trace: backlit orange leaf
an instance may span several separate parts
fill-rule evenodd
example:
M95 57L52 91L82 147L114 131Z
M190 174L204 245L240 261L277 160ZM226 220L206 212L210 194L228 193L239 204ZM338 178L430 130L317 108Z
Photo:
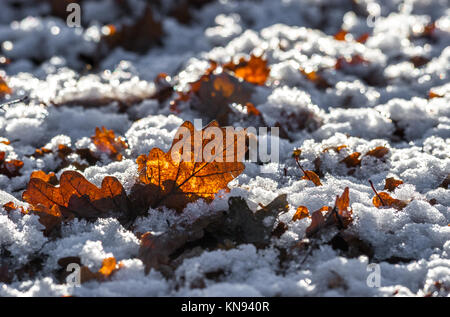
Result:
M116 137L113 130L109 130L102 126L100 130L97 126L95 130L95 135L91 137L92 141L96 146L98 150L109 155L110 158L117 161L121 161L123 157L120 152L128 147L124 140L120 137Z
M81 283L85 283L94 280L101 282L106 280L108 278L119 269L120 269L120 264L118 267L116 261L117 260L113 257L103 259L102 266L97 272L92 272L88 267L84 266L81 268L80 275L80 281Z
M403 182L402 180L398 180L393 177L388 177L390 178L386 178L385 183L384 189L392 192L393 191L400 185L404 183Z
M241 58L237 64L234 64L232 61L223 65L223 69L234 72L235 76L253 84L260 85L264 85L270 73L270 69L267 65L267 61L260 56L258 57L252 54L249 60L245 60L245 58Z
M234 103L244 105L249 102L254 86L246 82L241 82L235 77L226 72L213 73L217 66L217 63L212 63L212 65L201 78L190 84L190 91L183 93L179 93L179 97L171 103L171 107L172 111L179 112L178 106L183 101L190 101L191 107L203 114L210 120L217 120L220 125L228 125L229 116L232 112L230 105Z
M247 102L246 105L247 113L250 115L256 116L260 116L261 114L261 112L255 107L253 103Z
M6 153L2 151L1 153L0 151L0 174L6 175L7 177L11 178L13 177L20 176L20 170L23 166L25 164L20 160L12 160L6 161L5 159Z
M408 202L406 201L396 199L391 197L388 193L384 192L379 192L378 195L373 196L373 205L378 208L384 208L382 207L390 208L394 208L398 210L402 210L403 208L407 206Z
M301 178L305 180L309 180L311 181L317 186L322 186L319 176L314 172L313 171L305 170L304 173L305 175Z
M441 98L445 96L434 92L430 90L429 93L429 99L437 98Z
M358 42L364 44L366 42L370 35L368 34L370 33L363 33L363 34L359 36L356 40Z
M309 212L307 207L303 206L299 206L296 211L292 219L292 221L296 222L294 221L300 220L304 218L310 217Z
M398 210L402 210L405 206L406 207L409 202L392 198L388 193L384 192L377 192L374 185L371 180L369 180L370 186L371 184L372 189L375 193L375 196L374 196L372 201L375 207L380 208L394 208Z
M227 142L226 137L227 133L225 128L220 128L217 122L213 121L202 130L196 130L191 122L186 120L178 130L171 147L167 153L157 148L153 148L148 155L141 155L137 159L140 183L133 192L140 197L142 205L146 208L162 205L182 211L187 204L200 198L211 201L220 190L228 190L227 184L244 171L244 165L241 161L245 152L245 132L235 133L231 139L233 143ZM223 140L205 134L213 130L222 132ZM219 147L213 150L209 158L204 156L205 151L212 149L213 142L218 142Z
M327 152L331 150L333 150L339 153L342 149L347 148L347 145L342 145L338 146L332 146L328 147L321 151L323 152Z
M2 138L2 141L1 139L0 143L7 145L10 145L11 143L8 139L4 138Z
M361 160L359 158L361 154L360 152L355 152L351 154L347 156L347 157L340 161L341 163L345 163L348 168L353 167L359 166L361 164Z
M302 150L300 149L295 149L293 152L293 157L298 159L300 156L302 152Z
M302 166L300 165L299 158L301 152L300 150L295 150L294 153L294 157L298 167L301 169L304 174L305 175L301 179L313 181L312 182L317 186L321 186L320 178L319 177L315 172L307 170L304 170ZM296 151L300 151L300 153L297 155L296 156Z
M0 76L0 98L2 98L6 95L8 94L12 94L12 90L7 84L5 80Z
M36 213L40 216L40 220L49 231L59 223L65 220L75 217L95 220L94 219L102 217L107 217L113 214L119 215L119 220L126 219L130 217L131 212L128 198L122 185L115 177L107 176L102 181L101 188L99 188L88 181L79 173L75 171L64 171L60 178L60 185L56 187L39 178L31 178L26 189L22 195L22 199L30 204L34 213Z
M385 156L389 151L389 149L383 146L379 146L371 150L364 155L368 156L372 156L377 158L381 158Z
M44 147L42 147L40 148L35 150L34 157L41 157L45 155L45 154L52 153L52 150L48 149Z
M350 209L349 202L349 189L350 188L346 187L342 195L336 197L335 207L335 211L338 213L334 215L336 217L336 221L341 224L342 227L345 228L353 221L352 216L352 210Z
M315 71L307 71L301 68L299 68L299 70L309 81L313 82L318 89L325 89L331 87L331 85L320 75Z
M334 36L334 39L338 41L344 41L346 40L346 36L348 33L349 32L344 30L343 29L339 30Z

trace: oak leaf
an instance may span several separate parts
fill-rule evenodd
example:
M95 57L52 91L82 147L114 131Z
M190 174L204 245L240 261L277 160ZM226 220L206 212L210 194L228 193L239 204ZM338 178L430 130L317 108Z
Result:
M196 130L191 122L187 121L181 125L176 134L171 147L167 153L157 148L153 148L148 155L140 155L137 160L139 175L139 182L132 190L132 199L139 201L140 207L146 210L150 207L155 207L163 205L181 212L187 204L200 198L211 201L220 190L228 190L227 184L245 170L242 161L245 151L245 131L237 132L232 135L224 128L220 128L216 121L212 122L202 130ZM208 134L210 130L222 133L223 139ZM210 145L216 141L219 146L213 150ZM209 157L204 155L209 148L211 151ZM227 142L227 133L229 138Z
M54 172L52 172L48 173L48 174L41 170L37 170L39 171L33 171L30 176L30 180L32 178L38 178L49 184L56 185L58 184L58 180Z
M263 206L255 212L250 209L245 200L239 197L231 197L228 201L229 209L226 211L207 213L200 216L192 222L185 221L181 223L171 225L166 232L157 234L148 232L141 237L141 244L139 252L139 257L145 265L147 274L151 268L153 268L169 274L172 269L170 266L175 254L179 254L181 250L204 243L210 246L214 241L217 246L231 241L235 244L248 243L252 243L259 247L267 246L270 241L277 215L288 211L287 195L284 194L279 196L266 206Z
M31 178L21 198L31 205L32 213L38 214L41 222L45 227L48 234L63 221L75 217L94 220L101 217L109 217L111 214L118 215L119 221L123 222L128 220L131 216L130 202L122 185L115 177L107 176L102 181L101 188L99 188L88 181L79 173L75 171L64 171L60 178L60 185L56 187L39 178Z

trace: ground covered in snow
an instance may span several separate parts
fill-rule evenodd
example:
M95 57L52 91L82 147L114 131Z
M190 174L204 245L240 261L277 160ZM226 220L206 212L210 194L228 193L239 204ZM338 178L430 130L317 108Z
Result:
M79 28L69 28L64 20L50 13L50 1L2 0L0 12L0 73L13 92L0 102L28 96L28 101L6 106L0 114L0 136L12 142L0 145L8 160L19 159L25 163L18 177L0 176L0 205L11 201L23 206L22 195L33 170L54 171L60 160L54 153L35 158L32 154L39 148L56 149L59 144L96 150L91 139L96 127L105 126L129 142L122 161L116 162L105 156L82 172L87 179L98 186L106 175L116 176L128 191L135 182L137 173L136 157L155 147L167 150L178 127L186 120L201 118L205 124L211 119L187 104L181 105L178 112L171 111L170 100L159 101L151 98L157 90L154 79L161 72L167 73L174 88L181 91L202 75L212 60L222 63L252 54L265 56L271 69L267 84L255 88L250 100L260 112L269 127L280 124L288 135L280 138L280 162L263 164L247 162L243 173L229 184L230 192L222 194L210 204L200 201L191 204L180 214L168 209L150 210L147 216L138 218L132 230L125 229L116 218L99 219L94 222L76 219L63 225L60 237L45 237L37 215L22 215L19 210L0 210L0 266L16 273L9 282L0 282L0 296L430 296L448 296L450 289L450 192L442 183L450 173L450 9L446 0L361 0L211 1L197 9L191 9L192 20L186 25L168 13L175 1L163 1L154 8L155 19L161 20L164 32L160 42L141 53L119 47L102 52L101 60L96 59L104 25L126 23L142 14L146 1L83 0L81 4L83 25ZM279 236L273 235L268 247L258 248L252 244L242 244L227 248L206 249L180 261L170 277L153 268L147 275L138 256L140 243L137 232L166 232L170 224L193 220L204 214L226 209L229 196L244 197L252 209L268 204L280 194L286 194L290 209L275 220L287 224L287 230ZM298 246L311 220L290 221L299 205L305 205L311 212L334 202L336 195L341 195L345 187L349 187L353 222L345 232L357 238L365 251L351 252L325 234L307 256ZM99 270L104 258L114 256L122 266L109 280L73 286L58 279L58 259L71 256L80 258L82 263L93 271ZM388 176L404 181L391 195L409 202L402 210L375 207L372 202L374 194L368 180L381 192ZM350 168L340 161L353 152L365 153L378 146L389 148L383 160L363 155L360 166ZM322 187L304 179L291 153L298 148L302 150L299 162L304 169L320 171ZM329 85L322 87L309 80L300 70L319 72ZM373 287L366 280L372 272L370 263L379 264L380 285ZM343 42L332 37L341 29L349 31ZM252 125L245 118L228 122L235 126ZM364 44L354 40L365 32L370 35ZM351 64L350 57L362 57L364 62ZM347 58L341 68L335 69L336 60ZM120 2L127 2L129 13L124 14ZM70 164L57 172L58 178L64 170L77 168ZM346 145L341 151L323 149ZM85 107L94 100L98 106Z

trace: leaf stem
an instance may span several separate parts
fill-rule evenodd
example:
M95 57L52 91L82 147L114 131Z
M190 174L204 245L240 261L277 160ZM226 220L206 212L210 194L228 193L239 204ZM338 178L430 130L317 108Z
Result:
M381 197L376 190L374 186L372 181L370 179L368 180L371 186L373 191L374 191L376 195L379 199L383 206L387 206L386 205Z

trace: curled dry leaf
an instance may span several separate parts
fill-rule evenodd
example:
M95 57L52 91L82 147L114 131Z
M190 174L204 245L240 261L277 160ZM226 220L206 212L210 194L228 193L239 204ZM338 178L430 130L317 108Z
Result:
M322 186L319 176L314 172L312 171L302 169L304 168L300 165L299 161L299 157L301 152L301 150L299 154L298 152L295 152L299 150L294 150L294 157L298 166L302 171L304 173L304 177L303 175L302 180L308 180L312 181L315 185L316 186Z
M118 26L109 25L104 29L106 34L103 39L110 48L122 47L127 50L140 53L144 53L151 47L162 44L162 37L164 34L161 22L155 20L153 14L152 10L149 5L147 5L141 17L137 19L135 24Z
M9 178L20 176L20 169L23 167L24 163L20 160L11 160L7 161L5 160L6 154L4 151L0 152L0 174L6 175Z
M233 63L232 61L222 66L226 70L232 71L236 77L241 78L250 83L258 85L264 85L270 73L270 69L267 65L267 61L262 58L262 56L258 57L252 54L249 60L244 59L246 58L241 58L237 64Z
M198 80L190 84L190 90L185 93L178 93L179 97L171 102L171 110L175 112L179 112L178 106L180 102L190 101L191 107L202 113L210 120L217 120L222 125L227 125L229 120L229 116L233 111L230 105L234 103L244 105L249 102L254 86L246 82L241 82L235 77L226 72L214 73L217 67L217 63L212 61L211 66Z
M292 221L302 220L301 219L310 217L308 209L306 206L299 206L296 211L292 219Z
M388 177L390 178L386 178L385 183L384 189L392 192L393 191L400 185L404 183L403 182L402 180L398 180L393 177Z
M430 99L437 98L441 98L445 96L434 92L430 90L429 93L428 98Z
M80 282L85 283L94 280L101 282L106 280L108 278L119 269L120 269L120 265L118 266L114 257L110 257L103 260L101 268L96 272L92 272L87 266L82 266L80 272Z
M345 163L348 168L353 167L359 166L361 164L361 160L358 158L362 155L361 154L360 152L355 152L351 154L347 156L347 157L340 161L341 163Z
M334 35L334 39L338 41L344 41L346 40L346 36L348 33L348 31L342 29L340 30Z
M95 135L91 137L92 141L100 152L106 153L112 159L117 161L121 161L123 157L121 153L124 149L128 148L128 146L124 140L120 137L116 137L113 130L109 130L102 126L100 130L97 126L95 130Z
M130 208L130 203L122 185L115 177L107 176L103 179L101 188L99 188L88 181L79 173L75 171L66 171L61 175L60 184L57 188L40 178L31 178L22 196L23 200L27 202L31 205L31 212L38 214L41 222L45 227L48 234L64 220L71 219L75 217L94 220L98 218L111 216L112 214L117 215L121 222L125 221L131 217L132 212Z
M385 156L389 151L389 149L383 146L379 146L371 150L364 155L368 156L372 156L377 158L381 158Z
M246 151L245 142L246 131L234 132L224 128L220 128L217 122L213 121L202 130L196 130L191 122L187 121L179 128L167 154L158 148L153 148L148 155L140 155L137 160L140 182L132 190L132 199L139 202L139 209L148 210L148 206L153 208L163 205L181 212L187 204L200 198L211 201L220 190L228 190L227 184L244 171L243 159ZM220 139L216 134L221 133L224 138Z
M312 181L315 185L316 186L322 186L322 184L319 177L314 171L306 170L304 172L305 175L301 178L304 180L308 180Z
M327 152L331 150L336 151L338 154L342 149L347 148L347 145L341 145L339 146L333 146L327 147L321 151L323 152Z
M351 224L353 220L352 215L353 211L349 208L349 189L350 188L346 187L342 195L336 197L335 206L333 208L326 206L323 207L312 214L311 219L312 220L310 226L306 230L306 236L311 237L317 233L323 228L333 225L337 225L338 229L345 229ZM323 212L327 212L324 216Z
M394 208L398 210L402 210L403 208L407 206L408 202L403 200L399 200L391 197L388 193L384 192L379 192L378 194L373 197L373 205L378 208Z
M446 189L448 189L450 182L450 174L448 174L441 184L438 186Z

